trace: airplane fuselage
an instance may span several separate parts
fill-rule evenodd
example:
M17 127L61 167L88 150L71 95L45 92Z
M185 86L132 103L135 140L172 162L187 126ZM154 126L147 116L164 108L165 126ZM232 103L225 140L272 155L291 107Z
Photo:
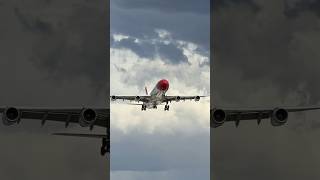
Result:
M158 105L162 103L165 96L165 93L168 91L169 87L169 82L167 80L163 79L159 81L158 82L151 92L150 93L150 101L148 102L144 102L144 103L147 107L148 108L157 108L157 104Z

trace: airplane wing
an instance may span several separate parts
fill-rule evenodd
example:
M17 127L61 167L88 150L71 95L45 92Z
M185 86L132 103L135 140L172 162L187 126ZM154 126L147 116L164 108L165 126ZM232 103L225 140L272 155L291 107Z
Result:
M211 127L215 128L220 126L224 124L225 122L229 122L231 121L235 123L236 127L238 127L240 122L240 121L247 120L257 120L257 123L260 124L261 120L270 118L271 120L271 124L274 126L280 126L286 124L289 116L290 111L291 112L297 112L315 110L319 110L320 106L315 106L313 107L285 107L265 109L254 108L250 109L231 109L215 108L210 110L210 117Z
M110 97L112 101L121 100L133 101L142 102L148 102L150 97L151 96L112 96Z
M204 96L166 96L165 95L164 102L170 101L169 102L173 101L177 101L177 102L181 100L192 100L199 101L201 97L206 97Z
M5 108L0 108L0 112L2 115L3 124L7 125L11 125L19 123L23 119L32 119L41 120L41 124L44 125L46 121L54 121L65 122L65 127L69 127L69 123L79 123L83 127L90 127L91 130L94 126L98 126L107 128L109 125L109 109L103 108L25 108L7 107L3 107Z
M109 138L109 136L105 134L85 134L69 133L54 133L51 135L63 136L78 137L91 138L95 138L99 139L104 138ZM108 141L111 139L105 139Z

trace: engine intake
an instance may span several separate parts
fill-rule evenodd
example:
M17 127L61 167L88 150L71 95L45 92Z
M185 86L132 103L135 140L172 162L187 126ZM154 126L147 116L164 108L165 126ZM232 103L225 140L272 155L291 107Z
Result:
M176 102L178 102L182 99L180 98L182 97L178 96L175 98Z
M79 122L80 126L85 127L89 127L87 126L93 125L97 118L97 114L95 110L91 109L85 109L81 111Z
M221 126L226 120L226 116L227 118L225 111L221 109L216 109L210 114L211 118L211 127L215 127L214 128Z
M116 96L112 95L111 98L112 101L116 101Z
M200 100L200 96L195 96L195 101L199 101Z
M18 109L13 107L8 107L10 108L6 108L3 113L3 118L2 116L3 124L6 125L12 125L19 122L21 118L21 114L19 110Z
M274 126L280 126L286 124L286 123L288 119L288 111L284 109L278 108L277 108L273 110L271 117L271 124Z
M136 101L140 101L141 97L140 96L136 96L135 99Z

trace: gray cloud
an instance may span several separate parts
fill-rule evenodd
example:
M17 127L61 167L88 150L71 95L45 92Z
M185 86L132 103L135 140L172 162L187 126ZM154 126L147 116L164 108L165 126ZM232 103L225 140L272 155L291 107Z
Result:
M195 3L191 0L179 0L171 1L151 0L134 0L130 1L120 0L116 0L113 2L119 6L129 9L135 9L144 10L149 9L157 11L174 13L175 14L180 12L184 12L198 14L207 14L209 13L207 4L208 5L209 1L207 0L200 0Z
M185 2L180 1L170 2L170 6L168 6L168 2L158 1L154 1L150 2L146 2L144 8L135 8L139 5L128 1L112 1L111 4L111 32L115 32L127 35L141 39L158 37L154 30L157 29L163 29L169 31L174 39L192 42L201 46L208 50L209 48L209 1L202 3L196 3L189 1ZM195 7L199 6L203 7L200 14L197 10L193 12L184 11L185 7L191 7L192 3ZM172 13L166 13L167 9L173 9L171 8L177 9ZM157 7L158 11L153 9Z
M50 72L49 78L54 78L60 80L67 80L82 76L89 79L96 88L102 88L106 86L107 78L108 75L106 69L108 66L108 47L106 42L108 37L107 24L108 19L106 8L102 9L98 4L90 3L79 3L69 11L62 13L58 11L53 11L53 13L46 13L44 10L35 12L36 8L32 7L14 7L14 13L24 29L28 33L35 39L33 46L33 55L30 59L39 69ZM59 5L59 3L47 3L47 11L54 7Z
M81 106L106 106L106 95L109 89L107 84L104 80L108 75L108 56L101 55L101 47L107 46L98 38L105 37L101 33L102 29L99 25L91 26L91 32L83 23L91 20L95 23L101 23L104 16L100 7L106 5L104 1L95 2L73 1L34 1L26 3L19 1L2 2L0 8L0 18L2 22L0 30L0 60L0 80L2 84L0 92L1 106L56 107ZM96 140L73 138L54 137L49 134L53 132L79 132L88 133L88 129L81 128L77 125L73 125L68 129L64 129L64 124L49 122L42 129L39 121L31 120L24 120L17 126L6 127L0 124L1 144L1 150L0 177L5 179L105 179L109 173L109 161L99 156L100 140ZM94 132L104 133L105 129L95 127ZM83 44L77 48L77 40L83 40ZM83 16L79 11L83 11L87 16ZM63 49L67 47L68 51ZM95 31L95 33L87 35Z
M319 52L317 48L319 44L319 24L318 7L316 1L266 1L255 0L242 3L227 1L215 9L213 21L214 32L213 36L214 42L214 55L211 64L214 70L211 86L215 96L211 98L214 102L212 104L236 107L269 107L281 105L307 105L318 104L320 98L319 94L320 88L318 81L320 75L318 71L319 67ZM300 179L304 178L315 179L319 178L318 167L318 151L320 147L317 142L319 112L309 112L290 116L289 124L280 128L271 127L270 122L266 121L258 128L255 122L243 122L238 129L234 128L234 124L229 124L217 129L212 129L211 140L212 156L211 160L213 164L211 171L216 179ZM239 162L246 162L245 166Z
M140 57L143 58L151 59L152 60L158 56L168 63L178 64L179 63L187 63L188 61L187 57L183 54L183 52L182 48L179 48L177 43L175 42L171 42L168 44L160 41L156 42L151 42L146 40L146 39L142 40L142 42L136 42L137 38L130 37L128 38L122 39L118 42L113 42L112 47L115 48L123 48L132 50L135 53Z

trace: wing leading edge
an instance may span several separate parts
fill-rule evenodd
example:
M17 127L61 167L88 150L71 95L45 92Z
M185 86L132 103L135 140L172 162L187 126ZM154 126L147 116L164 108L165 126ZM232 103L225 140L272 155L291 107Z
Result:
M121 100L126 101L124 100L128 101L145 102L149 102L151 97L149 96L112 96L110 97L112 101ZM207 97L205 96L164 96L162 100L162 102L181 101L188 100L192 100L199 101L201 97Z
M313 107L285 107L265 109L254 109L256 108L248 109L231 109L215 108L210 110L210 117L211 127L215 128L221 126L226 122L230 122L231 121L235 123L236 127L238 127L240 122L240 121L247 120L256 120L259 125L263 119L267 119L270 118L271 120L271 124L274 126L280 126L286 124L289 116L289 113L294 112L298 112L315 110L319 110L320 106L315 106Z
M83 128L88 126L91 130L94 126L98 126L108 128L109 124L109 109L103 108L24 108L8 107L0 108L0 112L2 115L3 124L8 125L12 125L18 123L23 119L33 119L40 120L42 125L44 125L46 121L53 121L64 122L66 127L68 127L70 123L79 123Z

